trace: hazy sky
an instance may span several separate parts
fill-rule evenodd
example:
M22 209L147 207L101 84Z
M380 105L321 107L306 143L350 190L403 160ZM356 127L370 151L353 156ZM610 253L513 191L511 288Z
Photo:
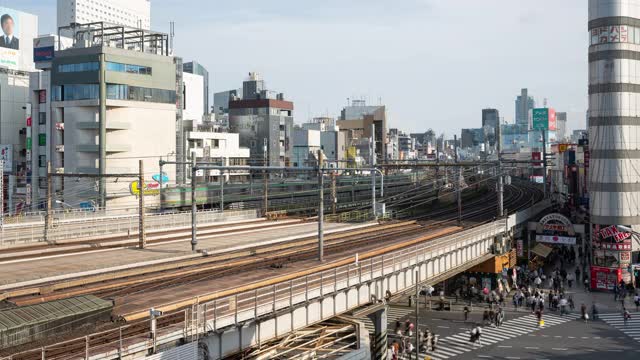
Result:
M175 46L177 54L187 60L195 59L205 65L211 74L212 91L220 91L239 87L249 71L261 72L270 89L282 92L296 104L295 122L304 122L310 117L328 114L335 117L348 98L363 98L376 105L380 99L387 105L391 121L390 126L413 132L423 131L430 127L448 134L458 133L461 127L479 127L482 107L496 107L507 121L512 122L514 117L514 100L522 87L528 87L539 105L546 97L550 107L569 112L569 129L584 128L587 103L587 1L582 0L272 0L152 0L152 26L154 30L168 32L170 20L176 22ZM55 0L0 1L2 5L37 14L40 18L40 33L55 32Z

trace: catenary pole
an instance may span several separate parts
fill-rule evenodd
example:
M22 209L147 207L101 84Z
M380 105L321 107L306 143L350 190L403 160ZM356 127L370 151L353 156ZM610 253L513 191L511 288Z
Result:
M318 257L320 262L324 262L324 255L323 251L324 243L323 235L324 217L324 184L323 161L323 155L322 150L318 150L318 171L319 193L318 221Z

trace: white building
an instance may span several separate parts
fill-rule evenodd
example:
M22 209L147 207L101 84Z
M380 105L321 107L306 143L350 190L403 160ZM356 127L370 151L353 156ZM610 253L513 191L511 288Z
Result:
M192 159L195 156L197 162L214 162L224 166L247 166L250 155L250 149L240 147L239 134L235 133L226 133L207 131L203 129L207 125L198 127L194 130L189 130L190 126L187 120L185 127L186 131L189 157ZM220 170L200 170L197 174L198 181L214 182L219 180ZM247 180L249 175L249 171L235 171L225 173L225 182L242 182Z
M316 162L317 151L321 149L321 131L319 130L302 129L296 128L293 134L293 141L292 162L294 167L308 167L313 166L313 163Z
M106 22L114 24L123 25L133 28L141 28L146 30L150 30L151 20L151 7L150 0L57 0L57 21L58 27L67 26L73 23L79 23L83 24L95 22Z
M204 99L203 95L205 87L204 76L183 72L184 97L183 120L193 120L198 124L202 123L203 117L205 115L203 111L204 107Z

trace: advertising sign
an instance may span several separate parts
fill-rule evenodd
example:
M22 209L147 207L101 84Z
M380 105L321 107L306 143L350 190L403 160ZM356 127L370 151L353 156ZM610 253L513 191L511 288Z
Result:
M617 268L609 268L593 266L591 268L591 285L592 289L605 290L612 290L615 285L619 283L622 278L621 269Z
M13 149L12 145L0 145L0 160L3 161L3 170L4 174L9 174L12 172L13 154Z
M517 255L518 257L522 257L524 256L523 245L523 241L522 239L518 239L517 242Z
M563 245L575 245L576 243L576 237L561 236L551 235L536 235L536 240L537 242L554 244Z
M34 48L34 62L41 62L50 61L54 58L54 54L55 50L54 46L48 46L46 47Z
M613 225L600 229L599 234L600 238L604 239L611 238L617 242L620 242L625 240L631 237L631 234L629 233L620 232L615 225Z

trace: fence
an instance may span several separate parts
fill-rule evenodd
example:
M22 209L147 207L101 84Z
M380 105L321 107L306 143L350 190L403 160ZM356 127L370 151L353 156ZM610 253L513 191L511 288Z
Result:
M54 218L47 236L49 241L75 239L89 237L115 235L134 235L138 233L139 225L138 216L117 216L113 217L81 221L62 221ZM44 240L44 223L24 226L5 226L1 231L0 246L4 245L23 244ZM191 227L191 212L173 214L147 214L145 220L145 227L147 231L153 230ZM198 225L205 225L215 222L257 218L257 210L240 210L220 212L216 210L198 211L197 221Z

